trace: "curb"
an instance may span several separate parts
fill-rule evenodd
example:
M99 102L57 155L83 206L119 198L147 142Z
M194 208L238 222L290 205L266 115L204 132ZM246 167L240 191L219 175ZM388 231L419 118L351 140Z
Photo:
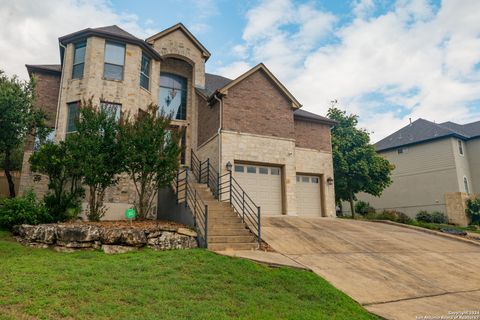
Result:
M369 220L369 221L378 223L382 223L386 224L393 225L414 230L439 236L447 238L465 243L472 244L478 246L480 246L480 241L477 241L449 234L434 230L424 228L405 224L400 223L387 220Z

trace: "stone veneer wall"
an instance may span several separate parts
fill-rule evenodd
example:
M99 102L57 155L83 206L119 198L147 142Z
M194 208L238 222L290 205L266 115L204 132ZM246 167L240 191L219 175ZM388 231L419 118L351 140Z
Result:
M196 154L200 161L205 161L206 159L210 159L210 163L219 173L219 138L218 134L216 134L208 140L196 150Z
M451 193L445 193L445 202L446 212L448 219L449 223L455 224L461 226L466 226L470 223L465 211L466 209L466 201L469 199L475 199L476 195L469 194L462 192L453 192Z

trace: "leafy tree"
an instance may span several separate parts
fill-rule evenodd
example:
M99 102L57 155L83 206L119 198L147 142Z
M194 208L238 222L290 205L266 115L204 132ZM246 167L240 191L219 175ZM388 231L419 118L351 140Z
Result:
M18 168L18 164L14 159L14 155L22 145L27 135L34 132L41 137L45 138L49 130L45 124L45 114L39 110L35 109L33 105L34 101L35 80L25 81L21 81L15 76L8 78L0 69L0 153L2 156L2 164L9 186L9 193L10 197L15 197L15 188L12 176L11 171Z
M49 191L44 197L45 205L54 221L65 221L74 218L80 213L81 207L81 199L84 194L84 190L81 185L82 175L80 162L72 152L68 149L68 142L62 141L57 144L50 142L45 143L40 146L39 150L31 155L29 161L33 172L44 174L48 176L48 185ZM37 181L41 177L36 177Z
M81 103L79 116L76 120L76 132L70 134L66 137L68 149L79 162L83 178L82 183L88 186L88 198L89 210L86 216L92 221L97 221L101 219L105 213L105 208L103 203L106 189L111 186L115 185L118 181L117 175L122 171L123 163L122 149L120 143L118 133L119 126L113 109L105 108L99 108L92 105L92 99Z
M179 164L179 153L180 155L179 138L181 133L170 126L171 119L164 114L159 112L158 106L152 104L147 107L146 112L141 111L134 117L126 116L121 121L121 130L122 142L125 153L125 169L135 185L137 196L135 204L139 219L145 219L150 211L158 189L167 185L171 182L175 175Z
M380 196L383 190L392 183L391 176L391 171L395 168L387 160L377 155L374 147L370 142L369 133L363 129L357 128L358 122L358 115L347 115L345 111L333 107L328 110L328 116L339 123L332 130L332 142L335 182L335 186L336 202L349 201L353 218L355 214L354 201L357 200L356 193L363 192L376 196Z
M467 208L466 209L466 213L468 217L470 220L470 224L480 224L480 196L476 198L467 200L466 203Z

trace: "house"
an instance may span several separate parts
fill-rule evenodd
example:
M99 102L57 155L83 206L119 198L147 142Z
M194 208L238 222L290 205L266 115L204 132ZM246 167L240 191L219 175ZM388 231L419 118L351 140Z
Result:
M369 202L376 210L391 209L403 212L414 218L420 210L447 212L450 219L453 214L452 195L464 199L470 194L480 192L480 121L470 123L462 125L452 122L437 123L422 119L418 119L383 139L375 144L377 152L396 166L392 175L393 183L378 198L367 195L360 195L358 199ZM458 213L464 215L464 211Z
M205 65L211 54L182 24L177 24L144 40L138 38L116 26L85 29L59 38L61 65L27 65L28 73L38 79L37 93L39 105L43 107L49 116L49 125L55 129L55 139L59 141L75 130L74 119L81 100L93 96L99 104L106 104L117 110L135 112L151 103L159 104L167 113L173 113L172 125L185 128L181 142L184 151L180 159L182 166L191 167L193 155L205 164L206 160L221 175L231 171L236 181L261 209L261 215L309 215L335 217L333 175L330 130L335 121L303 110L302 105L274 75L261 63L234 80L205 72ZM108 209L105 219L121 219L125 210L135 201L135 191L127 177L121 176L118 185L109 189L104 200ZM34 174L29 170L28 159L34 148L31 142L25 153L20 186L20 192L32 186L40 196L46 192L46 182L34 182Z

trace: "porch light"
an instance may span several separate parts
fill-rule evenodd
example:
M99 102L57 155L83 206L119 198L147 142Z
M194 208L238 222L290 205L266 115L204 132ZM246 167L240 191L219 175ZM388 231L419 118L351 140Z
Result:
M328 177L327 180L326 179L328 185L333 185L333 178L332 177Z
M232 169L232 164L229 160L226 165L226 169L229 171L233 170Z

